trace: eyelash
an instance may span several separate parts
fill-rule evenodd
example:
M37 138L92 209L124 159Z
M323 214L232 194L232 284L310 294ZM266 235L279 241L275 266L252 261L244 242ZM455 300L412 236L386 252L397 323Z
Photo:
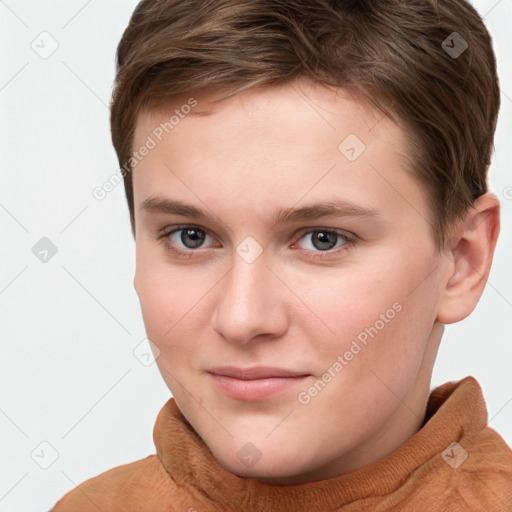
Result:
M314 228L307 231L303 231L297 241L301 240L306 235L317 232L322 232L328 234L333 234L343 238L345 242L342 246L335 250L331 249L326 251L310 251L303 249L305 251L314 253L313 258L322 259L343 253L352 249L356 242L357 237L333 228ZM204 233L214 239L207 229L194 225L179 225L165 231L156 236L157 240L162 240L164 245L168 251L175 255L187 258L193 257L193 253L200 252L201 249L192 249L185 251L176 248L170 241L169 236L175 233L187 229L195 229Z

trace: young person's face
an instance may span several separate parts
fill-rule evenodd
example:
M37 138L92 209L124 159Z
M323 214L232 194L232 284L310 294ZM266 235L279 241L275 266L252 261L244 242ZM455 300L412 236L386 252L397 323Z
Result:
M224 467L233 473L273 483L299 483L328 478L367 466L397 449L421 426L442 325L436 320L441 292L448 276L448 258L436 252L428 223L427 198L422 185L415 179L404 156L407 152L404 132L378 111L351 98L346 90L335 92L307 82L299 85L247 90L218 105L211 116L185 115L160 142L154 132L192 95L168 108L139 115L133 149L148 144L148 135L157 143L133 170L136 235L136 272L134 284L139 297L148 338L156 345L157 364L181 411ZM296 377L254 379L214 376L211 372L226 366L241 369L273 367L296 373ZM154 203L171 200L205 212L209 218L160 210ZM342 202L344 214L317 215L313 204ZM195 112L213 107L207 101L218 96L196 96ZM154 208L142 207L150 198ZM364 215L356 209L375 211Z

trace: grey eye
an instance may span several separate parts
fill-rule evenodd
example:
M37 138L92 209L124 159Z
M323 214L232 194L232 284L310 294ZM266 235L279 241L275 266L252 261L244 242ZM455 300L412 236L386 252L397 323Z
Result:
M311 233L311 240L313 244L317 249L326 250L332 249L335 246L340 235L332 232L324 231L315 231Z
M180 233L179 240L184 247L188 249L194 249L200 247L204 242L207 236L205 231L197 228L190 227L188 228L181 228L174 231L168 235L169 238Z

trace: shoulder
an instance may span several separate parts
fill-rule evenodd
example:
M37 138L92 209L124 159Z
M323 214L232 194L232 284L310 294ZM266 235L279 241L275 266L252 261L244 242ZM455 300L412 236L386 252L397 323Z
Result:
M460 440L460 444L455 442L448 446L443 453L438 455L427 464L428 469L420 482L415 482L418 486L416 498L428 501L436 510L455 512L510 512L512 508L512 450L494 430L487 426L475 435Z
M482 510L489 511L504 511L508 512L512 510L512 450L495 430L486 426L481 432L467 443L467 459L454 469L454 473L458 475L459 484L465 495L469 498L469 502L482 504Z
M50 512L82 512L99 509L103 512L131 510L136 506L138 510L151 510L153 506L158 505L158 501L172 497L165 495L173 489L170 485L170 478L156 455L151 455L143 459L113 468L83 482L63 496L54 506Z

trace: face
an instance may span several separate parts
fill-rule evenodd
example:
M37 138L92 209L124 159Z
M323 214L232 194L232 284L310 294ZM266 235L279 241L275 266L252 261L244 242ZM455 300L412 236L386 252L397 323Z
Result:
M133 170L136 235L136 271L134 285L140 299L147 335L156 348L157 364L181 411L223 466L234 474L273 483L293 484L329 478L367 466L397 449L421 426L434 358L443 327L436 320L439 299L446 277L445 256L436 252L429 229L427 199L423 188L410 171L404 130L341 88L336 91L305 81L297 84L245 91L213 107L215 95L190 96L171 106L139 115L133 148L144 146L151 136L155 144ZM179 109L179 122L159 141L157 128ZM196 100L192 115L183 107L191 96ZM196 115L209 109L211 115Z

